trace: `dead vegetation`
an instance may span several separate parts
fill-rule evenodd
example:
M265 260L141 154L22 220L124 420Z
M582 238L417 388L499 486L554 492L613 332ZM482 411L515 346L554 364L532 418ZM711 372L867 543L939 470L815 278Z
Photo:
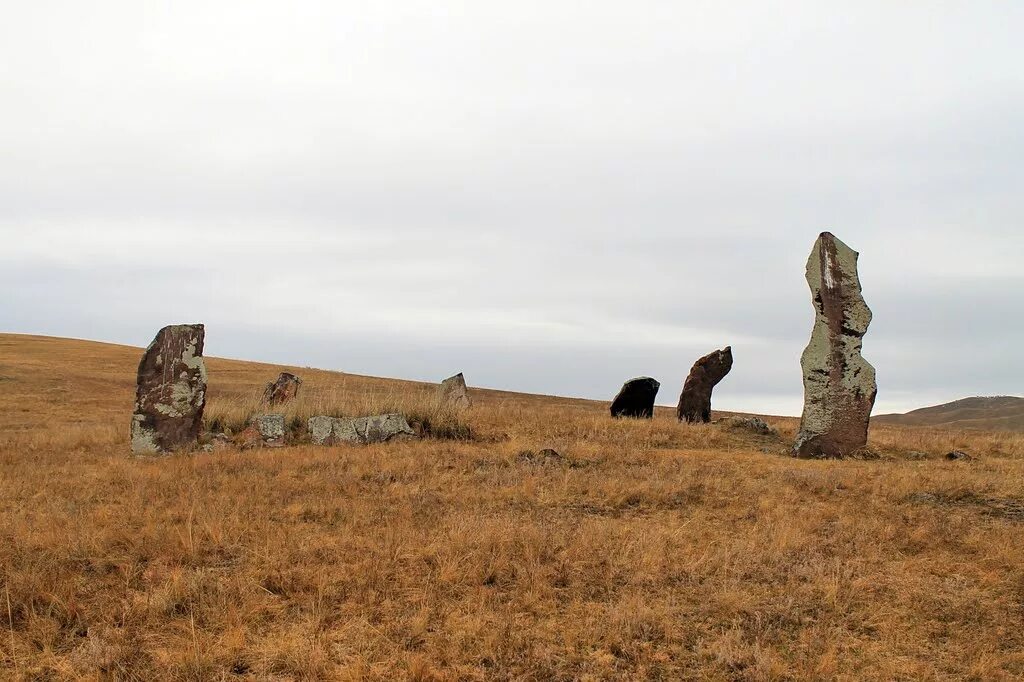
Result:
M795 419L768 419L779 435L771 439L710 425L681 425L664 409L652 421L610 420L606 404L482 391L465 417L472 440L433 439L366 446L296 447L136 460L127 457L127 424L138 348L0 334L0 534L0 679L230 680L717 679L723 680L822 679L1019 679L1024 676L1022 523L1009 512L1024 496L1024 436L876 427L870 444L878 460L800 461L782 455L796 430ZM349 414L428 407L434 386L294 369L304 379L302 400L288 409L295 419L326 405ZM278 367L210 359L210 419L240 424ZM972 461L946 461L942 456L955 448L972 453Z

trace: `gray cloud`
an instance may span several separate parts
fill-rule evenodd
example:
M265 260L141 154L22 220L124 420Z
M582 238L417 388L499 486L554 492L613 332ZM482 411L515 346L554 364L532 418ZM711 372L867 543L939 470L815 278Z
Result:
M0 129L0 327L144 344L162 323L201 320L209 325L209 353L422 379L462 369L480 385L607 399L628 376L650 373L663 381L661 401L670 404L694 358L732 343L737 367L716 393L716 407L796 413L800 403L799 357L813 318L801 270L816 233L829 228L860 252L865 295L876 314L864 351L879 370L879 410L896 410L972 394L1022 392L1024 323L1014 314L1024 293L1022 212L1024 83L1017 37L1024 8L961 3L938 12L887 3L837 9L810 2L776 8L597 3L290 3L178 3L163 7L112 1L95 6L47 1L16 8L0 28L0 97L5 123Z

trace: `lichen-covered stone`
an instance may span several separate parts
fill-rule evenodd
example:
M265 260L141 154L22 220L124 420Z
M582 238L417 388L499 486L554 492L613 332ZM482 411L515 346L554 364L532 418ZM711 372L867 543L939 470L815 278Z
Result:
M810 340L801 357L805 398L800 430L793 448L794 456L809 458L835 458L850 455L866 445L870 415L877 392L874 369L861 355L863 337L871 321L872 315L862 296L857 267L858 254L830 233L824 232L818 238L807 262L806 278L811 290L816 317Z
M130 436L132 452L136 454L157 454L195 445L200 434L206 397L206 368L202 357L205 332L203 324L167 326L160 330L143 355L138 368L136 400L131 422Z
M707 423L711 418L711 401L713 388L729 373L733 363L732 348L728 346L721 350L717 350L702 357L695 362L684 383L677 407L677 416L680 421Z
M471 401L463 374L461 372L444 380L440 385L438 391L438 398L441 404L450 407L461 409L470 407Z
M335 419L328 416L315 416L309 418L307 422L307 429L311 442L318 445L326 444L332 436L333 428Z
M660 382L650 377L639 377L630 380L625 383L613 400L610 409L611 416L618 417L652 418L656 396L660 387Z
M280 444L284 442L285 434L285 418L283 414L267 414L256 417L253 422L259 434L263 441L269 444Z
M276 380L267 384L263 397L264 401L271 405L277 405L285 403L296 397L302 382L300 378L292 373L282 372Z
M416 434L403 416L399 414L380 415L356 418L337 418L325 416L313 416L306 423L311 442L320 445L327 445L346 442L353 443L378 443L401 437L414 437Z

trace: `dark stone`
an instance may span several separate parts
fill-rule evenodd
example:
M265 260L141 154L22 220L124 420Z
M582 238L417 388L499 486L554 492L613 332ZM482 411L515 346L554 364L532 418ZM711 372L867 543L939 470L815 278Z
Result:
M655 399L661 384L651 377L639 377L627 381L615 397L610 408L611 416L618 417L653 418Z
M302 382L300 378L293 374L286 372L281 372L276 381L268 383L264 392L263 400L271 405L277 405L285 403L296 397Z
M973 459L971 455L966 452L958 450L954 450L946 454L945 457L948 460L953 461L962 460L967 461Z
M723 349L715 351L697 360L684 383L677 408L677 415L680 421L707 423L711 418L711 400L713 388L727 375L734 363L730 346Z
M205 332L203 324L167 326L161 329L144 353L138 368L136 401L131 423L131 447L134 454L158 454L197 444L202 425L202 417L206 399L206 367L202 356Z

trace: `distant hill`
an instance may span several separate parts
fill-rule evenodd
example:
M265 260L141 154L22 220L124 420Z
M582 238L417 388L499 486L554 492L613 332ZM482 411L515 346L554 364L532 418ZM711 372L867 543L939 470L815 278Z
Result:
M963 429L1024 431L1024 398L1012 396L996 396L994 397L969 397L940 405L918 409L904 414L891 414L872 417L873 421L881 423Z

